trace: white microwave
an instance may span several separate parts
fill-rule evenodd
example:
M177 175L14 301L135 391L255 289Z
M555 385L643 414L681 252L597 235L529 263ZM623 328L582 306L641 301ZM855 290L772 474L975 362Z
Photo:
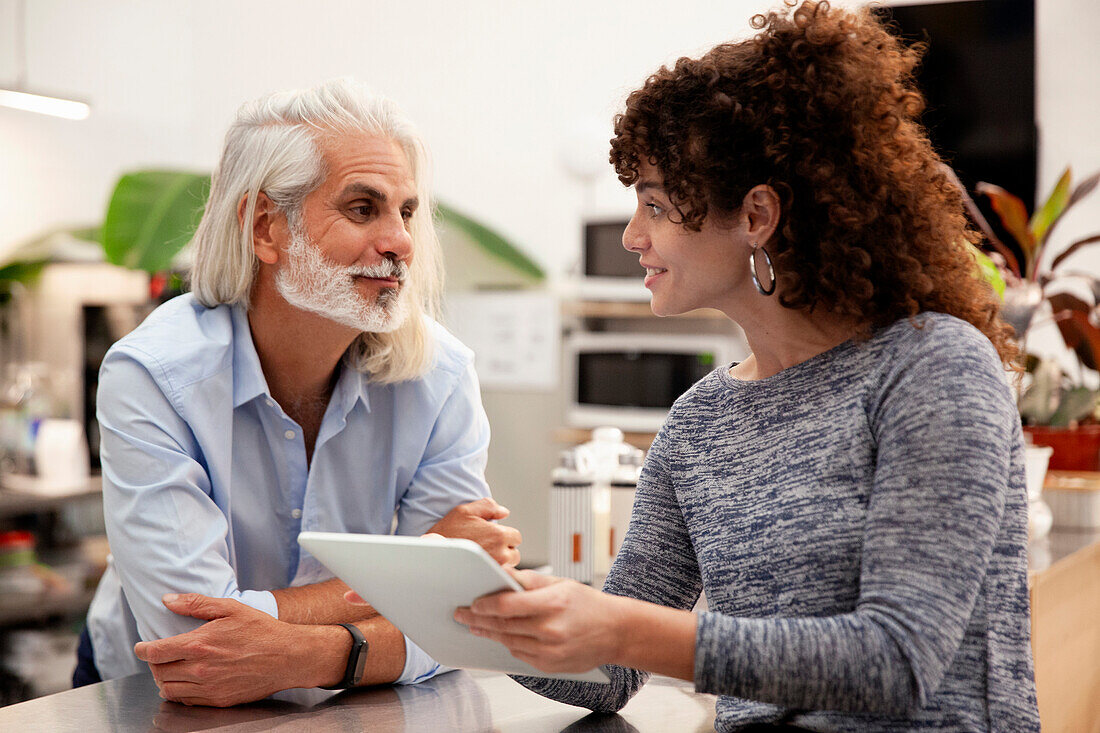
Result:
M580 298L590 300L649 302L650 294L644 285L644 271L639 262L638 253L625 250L622 240L624 232L629 222L625 220L588 221L584 228L581 269L581 274L576 293Z
M662 425L673 402L697 381L719 366L726 366L747 356L747 347L734 336L715 334L681 334L582 332L567 336L563 343L565 383L570 394L565 417L569 426L587 428L608 425L627 431L654 432Z

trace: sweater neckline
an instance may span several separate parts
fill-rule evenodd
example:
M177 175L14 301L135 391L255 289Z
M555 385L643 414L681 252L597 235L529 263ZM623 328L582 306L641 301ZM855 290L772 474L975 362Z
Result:
M761 379L751 380L738 379L730 374L730 369L740 362L734 362L719 370L719 376L721 380L727 387L743 390L762 389L782 384L788 380L796 377L804 372L826 368L832 363L845 356L859 346L854 339L849 339L841 343L796 364L790 366L773 375Z

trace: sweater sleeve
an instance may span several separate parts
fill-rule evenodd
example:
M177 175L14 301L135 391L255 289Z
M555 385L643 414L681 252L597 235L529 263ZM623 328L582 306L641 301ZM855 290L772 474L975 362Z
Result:
M1013 445L1020 440L1019 421L1001 366L988 341L973 329L927 328L886 372L867 414L877 452L864 534L858 603L852 612L830 617L746 618L704 612L697 627L695 677L697 690L769 702L795 709L824 709L901 714L923 706L938 687L946 669L959 648L988 566L1004 510Z
M629 527L603 587L605 593L639 599L674 608L691 609L699 598L702 587L697 561L671 481L667 461L667 423L656 438L647 456L638 485ZM614 712L622 708L650 677L649 673L614 665L607 665L603 667L611 679L610 684L566 681L534 677L514 677L517 681L532 690L552 699L600 712Z

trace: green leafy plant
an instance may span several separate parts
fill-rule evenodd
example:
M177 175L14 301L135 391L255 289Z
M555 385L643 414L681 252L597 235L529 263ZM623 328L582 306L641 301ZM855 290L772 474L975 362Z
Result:
M210 176L206 174L166 170L147 170L125 174L118 182L111 197L102 230L101 241L107 260L113 264L154 273L170 270L177 254L190 240L201 218L210 187Z
M462 233L492 259L508 268L522 279L532 282L542 281L546 276L539 266L499 234L488 227L459 212L453 208L438 201L436 207L441 226L445 229L452 229Z
M1043 269L1042 262L1053 231L1069 210L1095 190L1100 180L1100 171L1073 186L1071 169L1067 167L1044 202L1029 216L1024 201L998 186L984 182L977 185L976 192L988 198L1004 229L1013 239L1022 257L1022 262L997 236L972 199L964 197L971 216L984 233L990 246L1000 257L999 264L1007 284L1003 295L1005 317L1015 328L1023 350L1036 312L1044 301L1048 303L1064 343L1075 354L1082 368L1094 371L1100 370L1100 326L1100 279L1089 273L1062 274L1058 270L1069 256L1087 246L1100 242L1100 233L1075 240L1052 260L1049 268ZM1031 381L1019 401L1021 416L1027 423L1062 427L1084 422L1097 422L1100 393L1063 371L1056 360L1028 355L1025 367Z

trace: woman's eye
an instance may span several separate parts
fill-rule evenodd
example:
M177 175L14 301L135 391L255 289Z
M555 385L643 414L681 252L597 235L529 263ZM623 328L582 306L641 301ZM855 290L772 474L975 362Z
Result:
M665 211L662 207L654 203L648 203L643 205L650 210L651 218L656 218L664 215Z
M406 221L410 221L413 216L413 212L410 208L406 210L402 210L402 218Z

